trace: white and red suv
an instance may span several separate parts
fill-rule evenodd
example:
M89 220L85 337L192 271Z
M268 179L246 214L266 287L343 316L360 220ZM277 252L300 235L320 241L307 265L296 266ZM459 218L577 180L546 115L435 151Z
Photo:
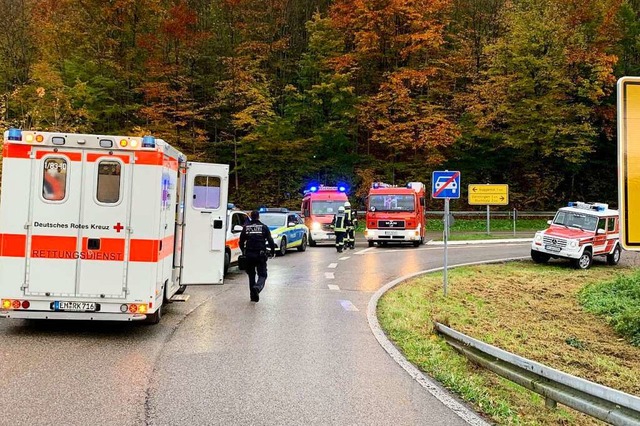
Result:
M551 258L566 258L571 260L576 268L585 269L591 267L593 256L606 256L607 262L611 265L615 265L620 261L621 250L619 239L619 214L617 210L609 209L607 204L597 203L570 202L567 207L560 208L552 221L548 221L550 228L536 233L531 248L531 257L535 263L545 263Z

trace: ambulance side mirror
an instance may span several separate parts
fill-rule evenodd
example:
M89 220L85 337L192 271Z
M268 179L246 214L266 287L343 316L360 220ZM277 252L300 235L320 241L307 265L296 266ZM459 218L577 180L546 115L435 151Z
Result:
M600 229L597 230L597 234L600 235L606 234L606 233L605 229L600 228Z
M235 225L232 230L232 232L237 233L237 232L241 232L243 228L241 225Z
M552 220L548 220L547 223L549 225L550 225L554 222Z

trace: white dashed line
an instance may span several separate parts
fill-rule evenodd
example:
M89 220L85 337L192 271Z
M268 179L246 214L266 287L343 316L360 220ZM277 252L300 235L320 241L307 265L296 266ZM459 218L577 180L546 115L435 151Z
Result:
M331 290L335 291L339 291L340 289L340 287L336 285L328 285L328 288Z
M351 257L348 256L343 257L338 259L342 261L343 260L347 260Z
M334 273L332 272L325 272L325 279L335 279Z
M342 306L344 310L349 311L359 311L358 309L351 301L347 300L339 300L339 302Z
M370 251L375 249L375 247L371 247L363 250L358 251L355 253L353 253L359 255L364 254Z
M330 263L328 266L328 268L333 269L337 268L338 264L336 263Z

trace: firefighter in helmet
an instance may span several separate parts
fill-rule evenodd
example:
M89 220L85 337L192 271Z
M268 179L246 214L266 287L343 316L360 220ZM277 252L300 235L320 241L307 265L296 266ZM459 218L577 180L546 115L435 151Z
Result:
M357 214L356 210L352 210L350 202L347 200L344 204L345 214L349 221L350 225L346 228L345 243L345 247L351 249L355 249L355 228L357 225Z
M345 213L345 208L342 206L340 206L337 213L334 217L331 223L335 233L336 239L336 246L337 252L341 253L344 249L345 242L344 241L346 235L347 229L350 224L349 218Z

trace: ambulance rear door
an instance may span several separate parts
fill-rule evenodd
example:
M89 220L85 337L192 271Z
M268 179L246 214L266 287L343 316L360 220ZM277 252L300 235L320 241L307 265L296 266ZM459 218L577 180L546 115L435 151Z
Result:
M85 151L81 212L78 241L80 254L78 280L78 297L126 298L127 286L127 269L131 244L131 199L133 179L133 153L124 151Z
M228 177L229 169L228 165L188 162L186 176L186 188L184 200L184 211L181 262L181 285L212 284L223 284L228 190Z

